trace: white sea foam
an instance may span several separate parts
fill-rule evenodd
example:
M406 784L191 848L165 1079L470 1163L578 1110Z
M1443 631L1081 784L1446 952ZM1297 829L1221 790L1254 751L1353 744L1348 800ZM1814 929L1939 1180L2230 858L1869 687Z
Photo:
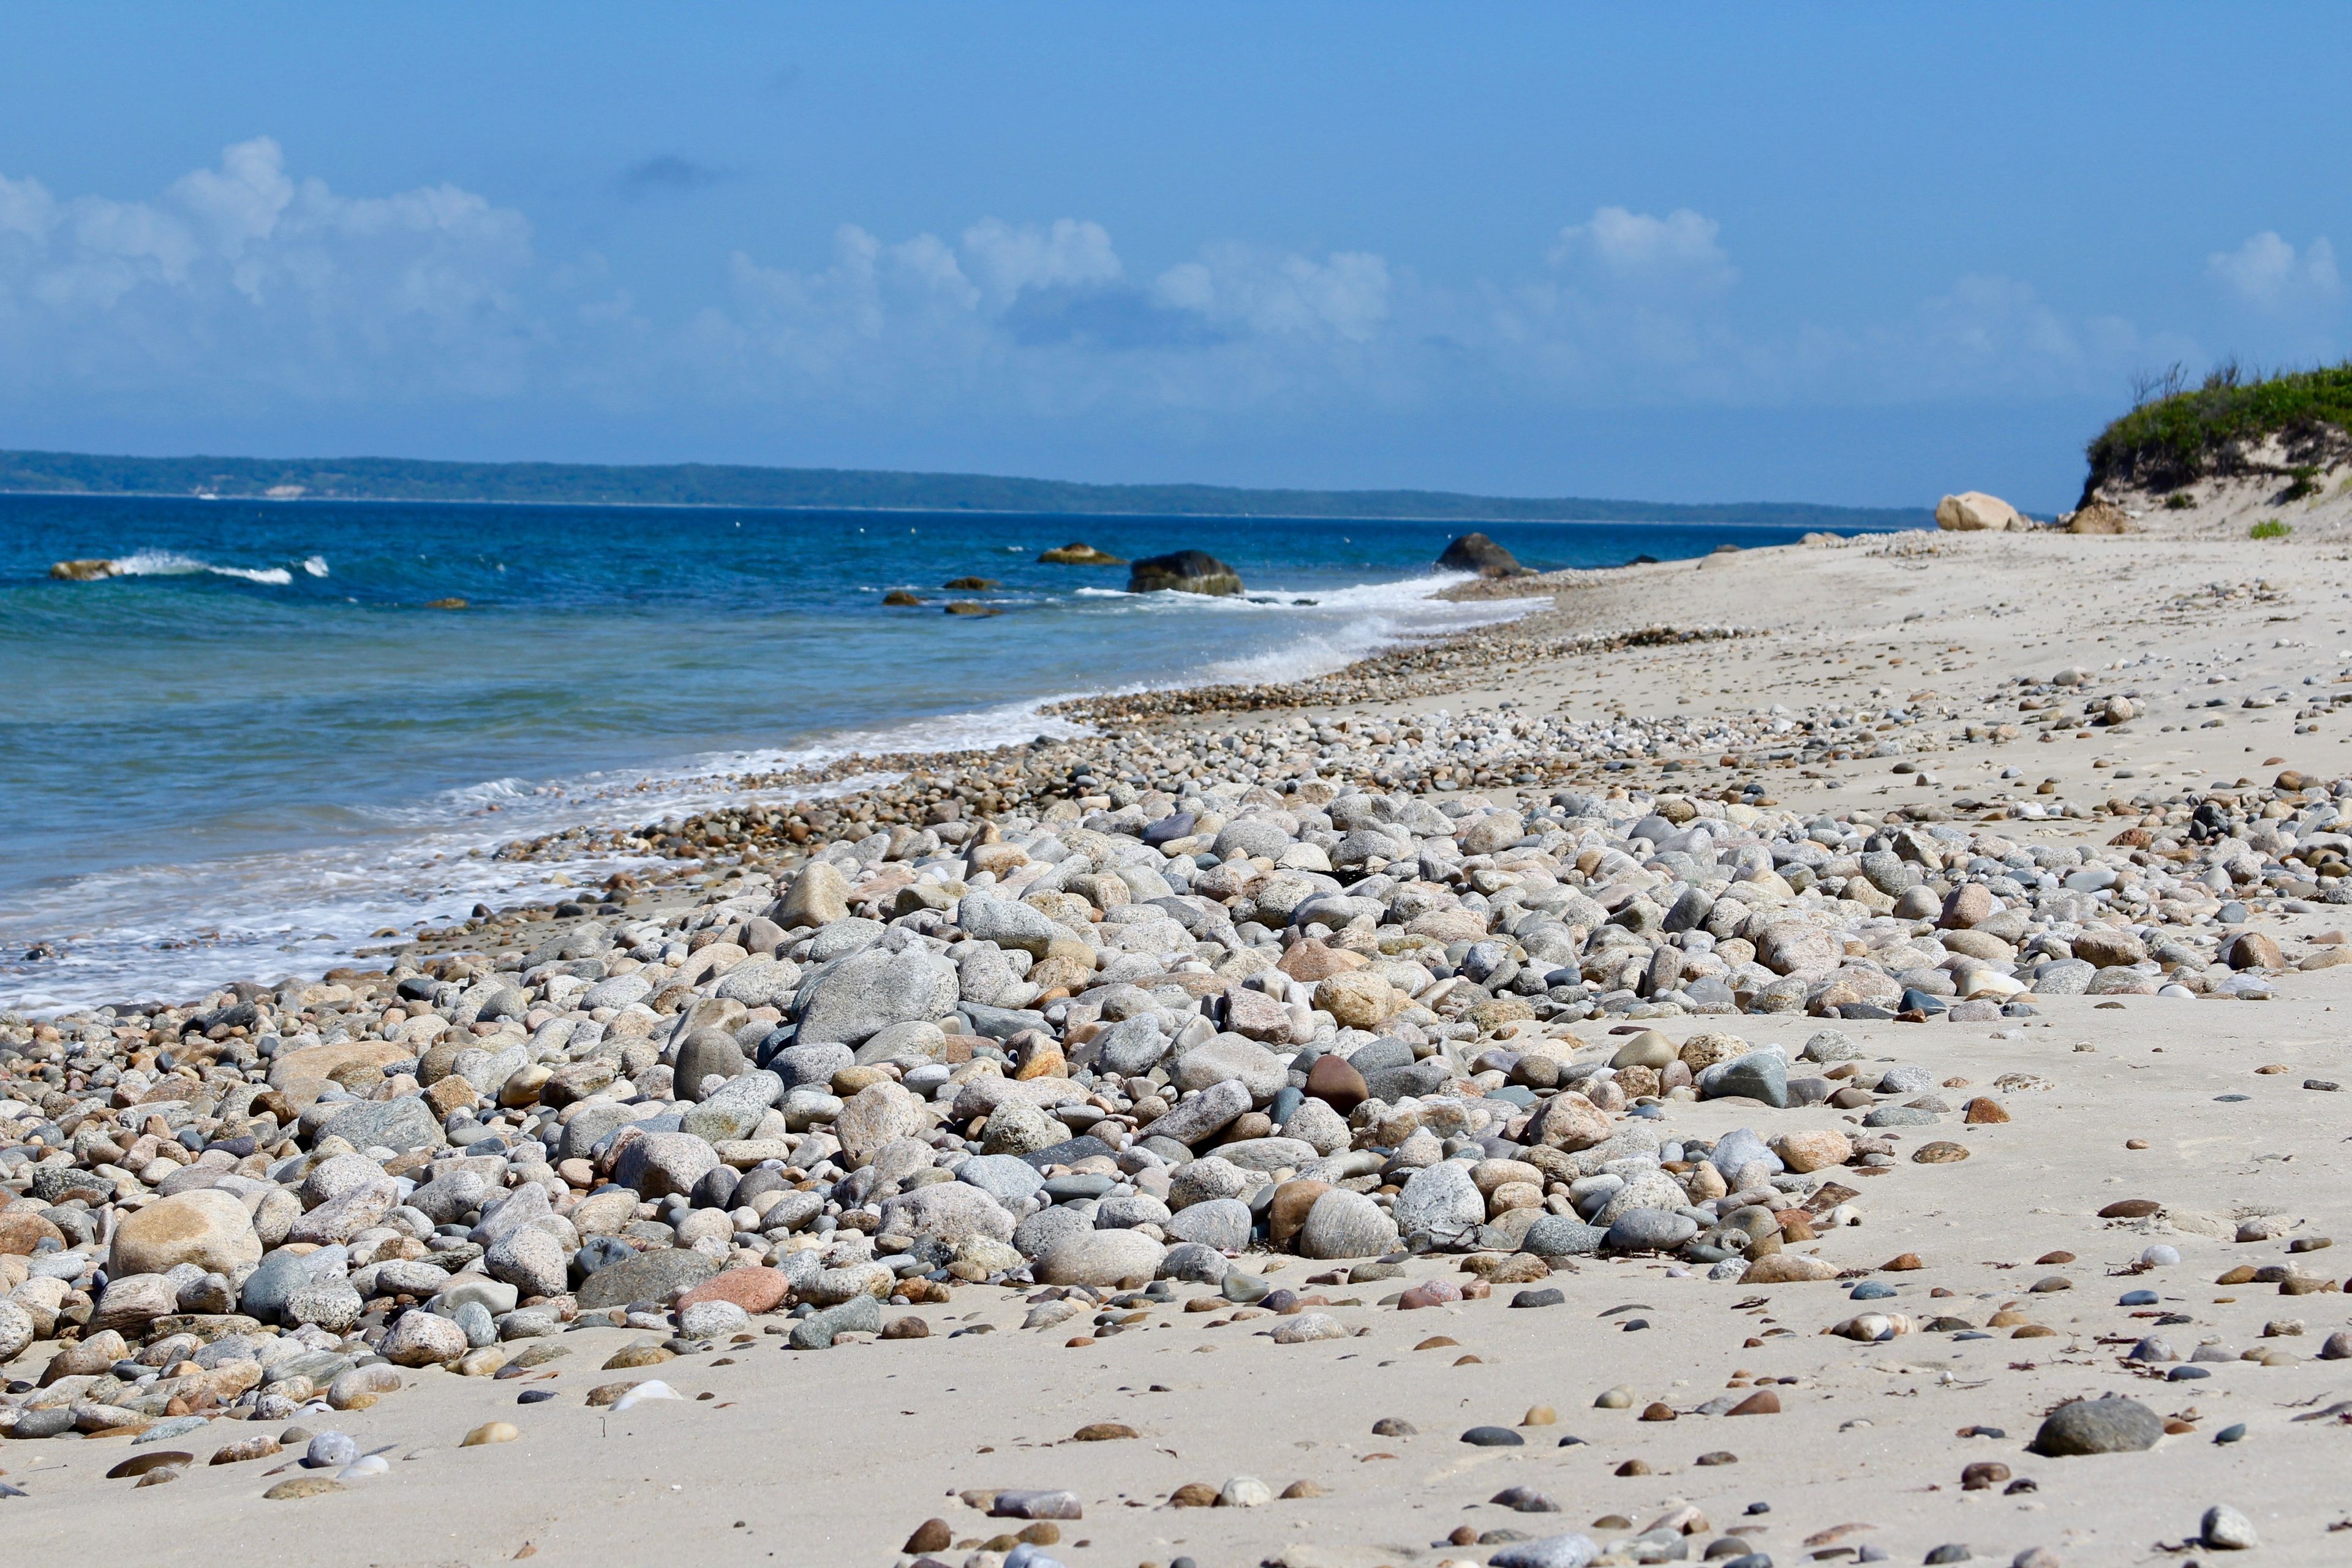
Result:
M168 576L210 574L236 578L265 585L285 586L292 582L292 572L286 567L251 568L218 565L190 556L169 551L142 551L112 562L117 576ZM326 576L328 568L322 558L313 556L303 563L304 570L313 576Z

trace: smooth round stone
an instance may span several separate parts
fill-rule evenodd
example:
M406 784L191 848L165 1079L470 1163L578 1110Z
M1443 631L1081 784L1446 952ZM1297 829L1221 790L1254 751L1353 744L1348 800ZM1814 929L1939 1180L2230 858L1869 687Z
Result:
M2152 1448L2163 1436L2163 1419L2148 1407L2134 1399L2113 1396L2074 1401L2059 1407L2043 1419L2031 1447L2047 1458L2116 1452L2139 1451Z
M2176 1265L2180 1262L2180 1255L2178 1249L2168 1245L2158 1244L2145 1248L2140 1260L2152 1266L2161 1267Z
M1608 1228L1604 1244L1609 1249L1621 1251L1665 1250L1677 1247L1697 1234L1698 1222L1689 1216L1660 1208L1633 1208L1619 1215Z
M1219 1249L1200 1243L1181 1242L1170 1247L1161 1263L1160 1275L1163 1279L1219 1285L1231 1270L1231 1265Z
M1220 1285L1220 1293L1227 1300L1243 1305L1259 1301L1270 1293L1273 1288L1270 1282L1262 1277L1246 1273L1237 1269L1231 1269L1223 1277Z
M2206 1379L2210 1376L2210 1367L2199 1364L2181 1364L2172 1368L2167 1374L2168 1381L2190 1381Z
M681 1337L693 1340L711 1340L743 1331L749 1325L749 1314L736 1302L721 1300L704 1300L685 1307L678 1314L678 1331Z
M1160 1223L1164 1230L1177 1240L1199 1244L1223 1251L1237 1251L1247 1246L1252 1229L1252 1217L1248 1205L1237 1199L1225 1198L1193 1204Z
M355 1461L360 1456L359 1446L354 1438L341 1432L330 1431L317 1434L310 1439L302 1463L311 1468L340 1468Z
M1850 1300L1876 1300L1888 1299L1896 1295L1896 1291L1891 1287L1878 1281L1866 1280L1858 1283L1850 1293Z
M2152 1290L2140 1289L2124 1292L2119 1298L2117 1305L2125 1307L2138 1307L2158 1305L2159 1299L2158 1293Z
M1524 1446L1524 1438L1510 1427L1490 1425L1475 1426L1464 1432L1460 1440L1471 1446L1501 1447Z

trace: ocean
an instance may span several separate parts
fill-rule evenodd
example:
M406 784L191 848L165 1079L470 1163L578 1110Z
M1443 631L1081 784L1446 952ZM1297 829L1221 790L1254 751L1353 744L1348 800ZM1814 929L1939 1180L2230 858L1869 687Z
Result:
M572 826L628 826L689 813L730 792L730 778L865 752L961 749L1081 731L1036 710L1061 696L1214 680L1274 680L1327 671L1393 643L1523 614L1528 603L1445 604L1433 560L1459 527L1446 522L0 496L0 1010L188 996L231 979L320 973L370 944L373 934L554 893L550 872L601 878L624 861L512 864L486 854L505 841ZM1793 541L1791 527L1525 522L1486 529L1531 567L1598 566ZM1040 565L1039 551L1076 540L1125 557L1202 548L1240 570L1247 599L1125 594L1125 568ZM49 565L63 559L109 559L121 574L95 582L52 581ZM981 618L944 615L947 599L976 599L1003 613ZM995 580L986 591L944 591L962 575ZM894 588L922 595L920 607L885 607Z

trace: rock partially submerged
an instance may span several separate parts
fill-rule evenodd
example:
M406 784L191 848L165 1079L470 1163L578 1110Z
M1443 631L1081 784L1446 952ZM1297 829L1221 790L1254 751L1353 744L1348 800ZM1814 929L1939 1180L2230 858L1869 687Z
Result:
M109 559L74 559L57 562L50 567L48 574L52 580L80 582L96 581L120 575L121 568L115 561Z
M1074 542L1064 546L1047 549L1037 557L1040 563L1076 565L1113 565L1125 563L1124 559L1102 551L1082 542Z
M1171 591L1213 595L1238 595L1244 588L1237 571L1204 552L1185 550L1138 561L1131 566L1129 593Z
M1508 551L1482 532L1474 531L1455 537L1438 556L1435 564L1445 570L1474 572L1484 577L1496 578L1521 575L1528 572Z

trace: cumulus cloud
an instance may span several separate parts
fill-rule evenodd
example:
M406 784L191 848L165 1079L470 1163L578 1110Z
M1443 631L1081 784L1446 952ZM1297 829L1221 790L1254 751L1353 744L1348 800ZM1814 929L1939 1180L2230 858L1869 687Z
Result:
M377 197L341 196L319 180L290 177L278 144L263 137L226 148L216 167L193 171L152 202L55 196L36 179L0 179L0 390L26 393L61 384L185 393L256 384L307 394L403 395L430 390L495 394L518 385L518 352L529 333L512 291L532 267L531 228L520 214L447 184Z
M2263 310L2283 310L2333 300L2340 289L2335 252L2327 237L2315 238L2300 252L2276 232L2265 230L2252 237L2233 251L2214 253L2208 258L2208 274L2240 301Z
M1554 266L1582 263L1604 277L1623 284L1672 287L1708 291L1728 288L1738 276L1718 242L1720 224L1691 209L1677 209L1662 217L1613 205L1599 207L1586 223L1563 227L1549 255Z

